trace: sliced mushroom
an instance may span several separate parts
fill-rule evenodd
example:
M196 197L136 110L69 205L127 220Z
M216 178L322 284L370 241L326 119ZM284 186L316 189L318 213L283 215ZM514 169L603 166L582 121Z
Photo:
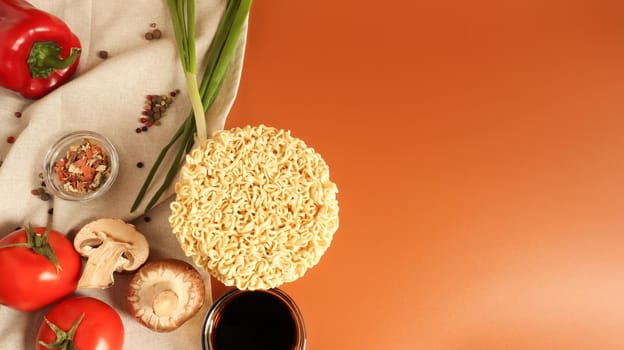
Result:
M205 286L202 278L198 271L189 264L183 261L174 259L167 259L148 263L137 272L130 283L127 298L131 312L140 323L157 332L168 332L176 329L196 314L201 308L205 298Z
M134 271L147 261L149 253L149 245L144 235L137 231L134 226L117 219L104 218L96 220L84 226L76 235L74 239L74 248L83 256L88 258L77 288L108 288L114 283L113 272Z

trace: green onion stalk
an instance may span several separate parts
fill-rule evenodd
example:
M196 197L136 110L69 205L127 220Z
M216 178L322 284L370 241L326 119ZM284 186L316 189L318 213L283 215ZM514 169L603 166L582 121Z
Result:
M211 107L217 96L224 81L227 69L231 61L250 10L252 0L228 0L224 14L220 22L208 52L206 68L200 84L197 83L197 65L195 43L195 0L167 0L167 4L170 11L180 58L184 72L189 96L192 107L192 111L161 151L149 172L131 208L131 212L135 211L144 199L145 195L162 163L167 154L176 146L177 147L171 164L161 185L145 207L145 212L151 209L171 184L184 161L184 157L193 147L195 143L202 145L207 139L206 117L205 112Z

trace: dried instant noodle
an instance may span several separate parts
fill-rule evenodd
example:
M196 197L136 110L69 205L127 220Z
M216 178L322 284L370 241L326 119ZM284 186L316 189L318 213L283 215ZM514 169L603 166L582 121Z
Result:
M172 212L169 221L173 231L186 255L192 257L195 263L226 285L249 290L273 288L303 276L307 269L316 265L330 244L339 222L338 217L337 186L329 179L329 168L321 156L301 140L291 136L289 132L261 125L219 131L201 147L194 150L188 155L175 188L177 198L171 205Z

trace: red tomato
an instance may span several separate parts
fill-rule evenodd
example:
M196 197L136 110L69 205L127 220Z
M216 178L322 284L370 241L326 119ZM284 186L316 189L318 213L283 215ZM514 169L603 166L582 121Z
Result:
M90 350L122 350L124 339L124 329L122 321L118 313L109 305L97 299L86 297L76 297L63 300L48 312L45 319L67 333L78 323L73 338L69 340L75 346L70 348L69 343L66 344L68 349ZM45 320L41 324L37 337L37 350L48 350L40 342L51 344L58 340L57 336ZM61 343L58 348L63 348Z
M69 295L75 291L81 274L81 257L75 250L72 243L62 234L54 230L50 230L47 240L48 248L44 242L38 242L41 247L39 251L51 248L58 261L59 269L44 255L36 253L33 249L21 246L5 246L16 244L23 244L27 242L27 230L22 229L11 233L0 239L0 275L4 282L0 284L0 303L15 309L26 311L32 311L44 307ZM36 241L40 241L47 228L39 227L32 229L37 234Z

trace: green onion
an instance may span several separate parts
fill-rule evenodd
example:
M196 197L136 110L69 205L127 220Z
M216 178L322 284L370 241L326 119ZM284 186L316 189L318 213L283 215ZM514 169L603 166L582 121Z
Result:
M175 144L178 148L163 182L146 206L145 212L151 209L173 181L184 161L184 157L192 148L196 141L200 146L207 138L205 113L212 105L217 96L224 81L226 72L245 24L253 0L228 0L225 11L212 42L208 52L206 69L199 88L197 82L195 40L195 5L193 0L166 0L171 15L181 62L183 67L193 111L187 118L173 136L167 145L163 147L145 180L131 208L131 212L135 211L142 201L165 157ZM197 140L194 139L194 134L197 130Z

